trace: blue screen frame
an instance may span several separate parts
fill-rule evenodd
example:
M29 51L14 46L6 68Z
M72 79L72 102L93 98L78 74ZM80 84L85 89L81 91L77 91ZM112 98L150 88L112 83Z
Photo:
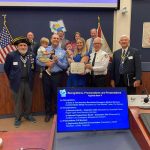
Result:
M86 7L91 8L89 7L94 8L108 8L119 9L120 5L120 0L75 0L77 1L71 0L1 0L0 2L0 6L21 6L25 7L23 6L36 7Z
M57 105L58 103L57 110L57 132L70 132L91 131L115 130L124 130L129 129L129 123L128 104L126 88L59 88L57 94L58 98Z

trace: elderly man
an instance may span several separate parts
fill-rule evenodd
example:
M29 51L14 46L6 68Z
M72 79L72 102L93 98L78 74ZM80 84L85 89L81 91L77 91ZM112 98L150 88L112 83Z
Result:
M61 87L61 83L63 80L63 75L64 75L63 71L68 68L68 63L66 55L66 51L59 47L59 43L60 39L58 34L53 34L51 38L51 46L47 46L49 47L45 49L49 52L53 51L54 53L54 54L52 59L53 60L47 63L42 63L38 61L38 59L37 58L37 63L42 66L49 66L51 69L51 75L48 75L45 70L42 75L43 87L45 102L45 109L46 113L45 122L48 122L53 115L57 113L57 87ZM52 96L54 99L54 108L52 108Z
M39 44L34 40L34 36L33 32L28 32L27 34L27 38L31 44L30 45L28 48L28 50L32 52L36 55L37 55L37 51L39 47Z
M94 49L93 45L94 47L93 42L94 40L97 36L97 29L94 28L90 30L90 34L91 38L87 39L86 43L86 47L90 55L93 51L94 53Z
M136 87L140 86L141 74L141 62L140 55L137 49L133 48L132 48L129 46L130 40L128 36L124 35L120 37L119 44L121 45L121 49L118 50L114 52L113 57L111 72L111 86L114 87L127 87L127 93L130 94L135 94L136 92Z
M6 60L4 65L4 69L9 80L11 89L12 89L13 94L14 98L15 109L15 121L14 125L17 127L20 126L21 122L22 114L28 120L32 122L36 122L36 121L31 114L32 98L32 90L33 80L35 68L35 58L33 54L29 50L28 52L28 47L30 44L30 43L26 37L18 37L14 39L13 44L16 46L17 50L12 52L7 55Z
M93 51L90 55L90 64L86 64L86 69L90 69L91 71L91 86L94 87L102 87L106 86L106 80L107 70L109 62L109 55L105 52L101 50L102 43L102 39L98 37L96 38L95 38L93 42L94 48L94 53Z

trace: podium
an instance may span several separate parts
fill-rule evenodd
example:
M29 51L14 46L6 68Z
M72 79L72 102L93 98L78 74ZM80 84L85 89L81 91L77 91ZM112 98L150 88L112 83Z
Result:
M146 150L150 149L150 136L148 132L140 118L139 119L139 114L144 113L150 113L150 108L149 110L147 109L141 109L137 107L129 107L130 123L130 128L132 133L139 144L142 150Z
M150 136L145 127L143 123L139 117L139 114L142 113L150 113L150 110L146 109L140 109L139 107L135 107L131 106L133 107L129 107L129 111L130 125L130 131L127 133L126 134L127 137L130 138L131 141L130 141L136 148L136 150L138 150L138 146L136 145L138 143L140 147L140 149L145 150L146 150L150 149ZM59 140L61 141L62 139L58 137L57 133L56 132L56 127L57 121L56 123L57 118L55 115L53 123L53 130L52 128L51 133L53 133L54 137L53 142L51 142L52 145L50 146L54 147L51 149L55 150L57 147L58 142L55 140ZM137 143L135 143L134 139L135 141L136 139ZM121 136L120 137L122 138L122 135L120 134ZM85 137L82 135L81 135L81 136ZM99 143L101 141L100 139ZM129 140L125 141L128 142L128 141ZM130 133L131 130L131 135ZM102 134L105 136L103 133ZM120 142L119 140L118 143Z
M54 136L53 140L51 142L52 146L52 150L61 150L62 148L62 147L66 150L75 150L79 149L86 150L90 150L94 148L94 150L104 149L109 150L116 149L127 150L141 150L141 149L133 136L130 130L112 131L103 131L81 132L57 133L57 116L55 116L53 122L53 126L51 132Z

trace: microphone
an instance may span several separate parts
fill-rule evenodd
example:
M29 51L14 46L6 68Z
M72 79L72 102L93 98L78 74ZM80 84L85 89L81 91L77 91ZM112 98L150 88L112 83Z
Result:
M144 98L144 102L147 103L149 102L149 95L147 90L145 86L143 85L144 90L142 90L142 94L146 94L148 96Z

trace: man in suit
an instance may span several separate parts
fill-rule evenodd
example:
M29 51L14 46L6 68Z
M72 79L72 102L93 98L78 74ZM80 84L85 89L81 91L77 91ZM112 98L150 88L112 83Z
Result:
M61 30L59 31L58 32L59 37L60 39L59 41L59 45L62 49L66 50L66 44L70 41L65 38L65 33Z
M39 44L34 40L34 36L33 32L28 32L27 34L27 38L31 44L29 45L28 50L34 53L36 57L37 54L37 51L39 47Z
M24 118L32 122L36 122L36 121L31 114L32 98L32 89L34 76L35 68L35 57L33 53L29 51L28 50L28 45L30 45L30 43L26 37L18 37L14 39L13 43L16 47L17 51L14 51L8 54L4 65L4 69L9 80L10 86L13 94L15 107L14 109L15 111L15 120L14 124L16 127L20 126L22 116L26 117Z
M137 49L129 47L130 40L129 40L128 36L124 35L122 36L121 37L119 41L120 46L121 44L121 49L118 50L114 52L113 57L113 59L111 69L111 86L114 87L127 87L127 93L130 94L136 94L136 87L140 86L141 78L141 61L139 52Z

